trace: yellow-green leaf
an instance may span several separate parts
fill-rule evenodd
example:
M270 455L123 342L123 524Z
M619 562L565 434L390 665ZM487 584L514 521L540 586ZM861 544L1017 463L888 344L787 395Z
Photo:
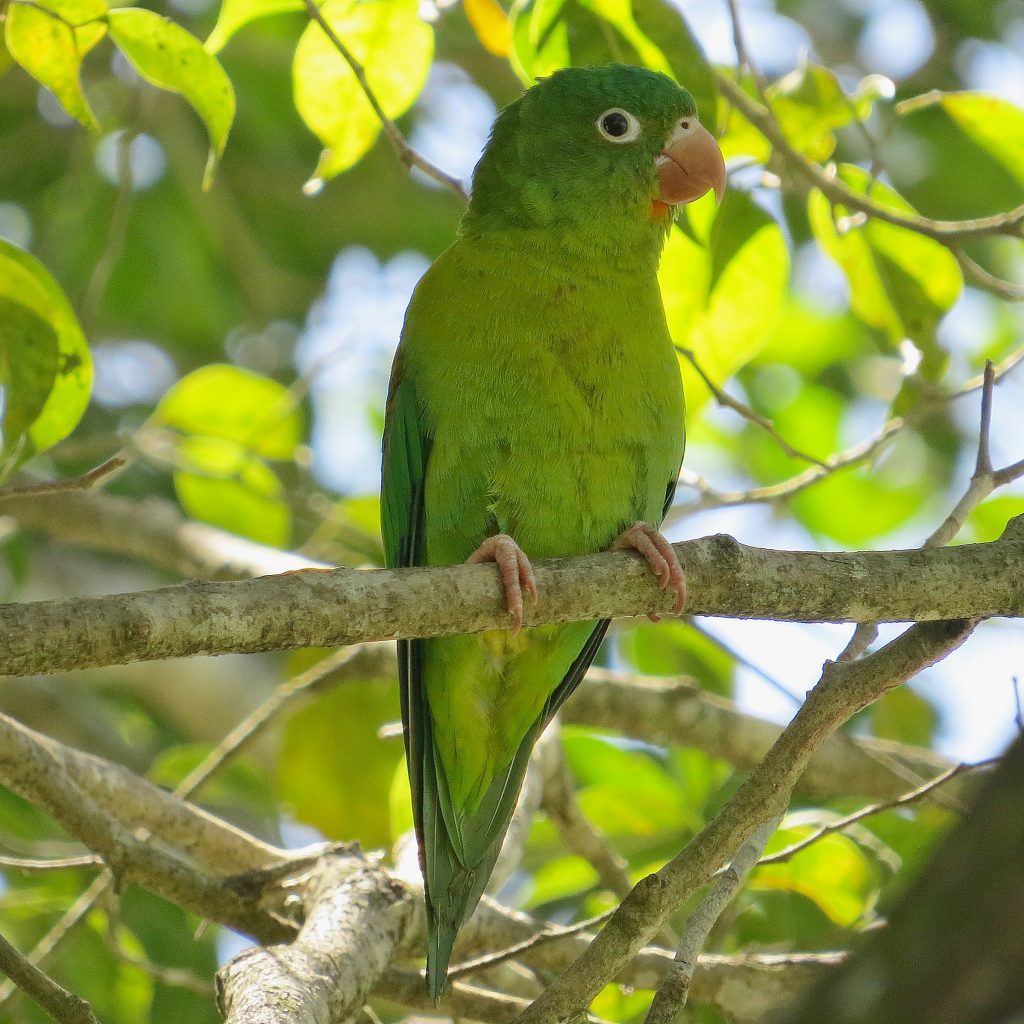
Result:
M395 118L410 107L424 87L433 54L433 29L420 18L417 0L337 0L325 4L321 10L334 32L362 66L372 91L388 118ZM319 25L311 22L299 41L294 60L294 84L296 108L310 129L319 137L325 147L313 177L324 181L353 166L372 147L380 131L380 121L352 71Z
M732 189L716 214L711 195L687 208L689 234L675 227L667 244L659 275L670 331L675 344L693 351L700 365L719 386L757 354L771 334L785 297L789 274L789 257L782 231L773 218L753 202L747 194ZM689 413L697 411L710 397L709 391L685 359L681 363Z
M508 15L496 0L464 0L464 8L468 19L477 37L483 46L494 55L503 57L508 55L511 47L511 33Z
M211 140L211 149L204 175L204 188L209 188L218 161L224 150L235 112L235 97L230 81L217 59L209 53L197 39L177 24L150 11L139 8L122 8L109 13L109 31L115 43L142 77L157 87L182 95L203 120Z
M852 309L862 320L885 333L894 345L908 337L924 354L922 372L935 378L944 367L945 360L935 341L935 330L942 317L960 295L964 281L956 259L945 246L918 233L873 218L851 217L843 206L833 207L821 191L813 190L807 204L813 234L826 253L836 261L849 279ZM839 176L847 185L879 204L911 217L915 214L914 208L892 189L869 176L864 169L851 165L840 165Z
M752 891L781 889L799 893L814 902L836 924L849 927L871 915L878 886L878 878L868 859L858 845L842 834L831 834L796 854L786 862L757 868L751 875L749 886ZM802 824L779 829L767 847L766 853L771 854L800 841L814 831L814 825Z
M250 22L266 16L289 12L300 12L306 10L303 0L223 0L215 26L204 45L209 52L216 53L222 49L235 33Z
M37 7L15 2L7 10L5 35L7 48L15 61L44 86L50 90L69 114L89 129L98 130L99 124L85 96L80 79L81 58L102 34L102 26L91 31L82 28L77 34L68 23Z
M46 350L54 337L56 341L56 368L51 380L42 363L38 364L29 384L18 370L3 373L5 387L28 387L36 392L32 397L11 399L21 409L19 430L21 441L8 432L5 410L4 465L0 465L0 478L34 453L45 450L68 435L78 423L88 403L92 385L92 363L87 343L76 318L60 288L45 268L33 257L11 243L0 238L0 300L4 300L9 311L15 306L27 312L18 315L18 325L9 326L8 341L16 336ZM27 421L23 411L30 407L36 409L33 417ZM39 388L46 388L45 399L39 407Z
M192 517L271 546L286 547L290 541L291 515L280 480L262 460L236 442L214 437L189 437L180 441L176 449L179 468L174 472L174 485L183 508Z
M898 106L899 113L907 114L923 107L938 104L961 130L996 159L1024 184L1024 109L1003 99L975 92L939 92L935 91L906 101Z
M289 391L278 382L242 368L224 364L213 364L201 368L183 378L170 388L161 400L154 413L156 420L187 434L214 437L232 441L251 452L270 459L290 459L302 437L302 418Z

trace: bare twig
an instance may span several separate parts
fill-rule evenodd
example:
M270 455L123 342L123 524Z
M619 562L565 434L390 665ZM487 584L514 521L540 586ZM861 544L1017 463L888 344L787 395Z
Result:
M1005 301L1016 302L1024 301L1024 285L1017 284L1002 279L991 273L960 248L956 247L953 252L965 274L973 279L976 284Z
M845 184L842 180L808 159L789 143L771 112L746 94L742 88L725 75L716 72L716 81L723 94L772 145L775 150L812 186L824 193L831 201L874 218L921 234L951 246L976 238L1003 235L1018 237L1024 236L1024 204L999 215L958 221L938 220L906 213L876 202Z
M771 420L761 415L730 395L715 383L702 368L691 350L677 344L675 348L678 353L688 360L707 387L720 407L731 409L744 418L765 430L788 456L809 462L823 469L829 469L827 463L790 445L778 432Z
M958 776L988 769L998 762L1000 758L992 758L978 763L962 763L954 766L928 782L894 800L875 803L823 825L800 841L760 860L757 866L762 866L786 862L799 852L813 845L826 836L841 832L864 819L887 811L905 807L920 801Z
M0 491L0 503L12 499L18 499L65 493L69 491L81 491L90 490L108 482L121 472L131 461L130 455L123 451L112 456L92 469L76 477L8 487Z
M383 132L402 164L407 170L415 167L462 198L468 201L468 194L462 183L436 166L411 147L381 105L370 85L364 68L344 42L339 37L323 14L315 0L304 0L309 15L320 27L332 45L351 70L381 124Z
M63 858L26 858L9 856L0 854L0 867L25 872L41 872L89 867L102 866L102 859L92 854Z
M727 868L720 873L699 905L688 918L683 936L673 962L655 996L645 1019L645 1024L672 1024L680 1010L686 1005L699 954L716 922L740 889L778 826L782 816L776 816L763 824L743 843Z
M60 1024L98 1024L89 1003L64 989L27 959L0 934L0 970L52 1017Z

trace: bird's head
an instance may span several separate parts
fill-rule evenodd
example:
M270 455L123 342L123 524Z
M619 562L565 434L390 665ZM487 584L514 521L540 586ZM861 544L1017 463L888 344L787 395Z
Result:
M483 227L585 225L593 228L666 220L672 207L693 201L713 189L720 200L726 183L724 159L712 135L701 124L693 97L666 75L639 67L613 64L561 70L542 80L499 114L474 176L469 218Z

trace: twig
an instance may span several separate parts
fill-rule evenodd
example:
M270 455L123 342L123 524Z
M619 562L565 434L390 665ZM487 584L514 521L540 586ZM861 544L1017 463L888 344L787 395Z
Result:
M654 998L645 1020L645 1024L672 1024L680 1010L686 1005L694 972L697 966L699 954L719 917L738 892L778 826L782 816L776 816L760 826L742 845L727 868L720 873L699 905L688 918L684 934L672 964Z
M792 790L815 749L854 714L960 646L973 631L973 621L917 624L872 655L850 664L827 663L821 679L795 717L768 754L717 815L674 859L635 887L603 929L572 966L563 972L519 1019L519 1024L560 1024L570 1019L579 1007L587 1005L639 950L664 919L702 886L730 855L764 822L785 811Z
M386 113L371 88L364 68L328 22L315 0L304 0L309 15L320 27L330 42L351 70L381 124L383 132L404 167L408 170L415 167L465 200L469 198L468 193L462 183L456 178L440 169L411 147L392 120Z
M799 852L813 845L826 836L841 832L864 819L887 811L908 806L920 801L953 779L964 774L988 769L1000 761L998 757L975 763L959 763L928 782L894 800L875 803L820 827L803 839L771 855L761 858L757 866L763 866L786 862Z
M537 932L530 937L496 952L486 954L457 964L448 971L448 979L456 979L491 968L507 961L518 958L544 944L589 932L605 923L615 913L615 907L601 914L570 926L559 927L551 926L544 930Z
M25 872L40 872L102 866L102 860L94 854L88 854L74 857L45 859L27 858L16 857L0 854L0 867Z
M972 278L981 287L1006 301L1015 302L1024 301L1024 285L1017 284L1002 279L991 273L960 248L956 247L952 250L964 273Z
M789 457L809 462L823 469L829 468L826 462L793 447L779 434L771 420L756 412L730 395L715 383L700 366L692 350L676 344L675 348L678 353L688 360L714 397L717 404L722 407L731 409L744 418L765 430Z
M104 483L108 482L121 472L131 462L131 457L123 451L112 456L92 469L78 476L59 480L7 487L0 491L0 501L57 494L70 491L85 491L93 489Z
M98 1024L89 1003L63 988L22 955L22 954L0 934L0 970L52 1017L61 1024Z
M966 220L938 220L916 215L909 215L873 201L808 159L789 143L771 112L751 98L726 75L716 72L715 77L720 89L730 101L808 183L822 192L832 201L877 219L918 233L950 246L976 238L998 235L1024 237L1024 204L1002 214Z
M240 722L175 787L174 795L182 799L189 798L227 761L264 729L292 701L312 691L337 669L363 655L366 648L344 648L331 654L277 687L264 701Z

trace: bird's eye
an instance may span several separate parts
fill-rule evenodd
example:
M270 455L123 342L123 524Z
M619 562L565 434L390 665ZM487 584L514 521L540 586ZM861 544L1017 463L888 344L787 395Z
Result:
M622 144L634 141L640 135L640 125L638 119L632 114L620 108L613 108L600 115L596 122L599 133L607 140L616 143Z

